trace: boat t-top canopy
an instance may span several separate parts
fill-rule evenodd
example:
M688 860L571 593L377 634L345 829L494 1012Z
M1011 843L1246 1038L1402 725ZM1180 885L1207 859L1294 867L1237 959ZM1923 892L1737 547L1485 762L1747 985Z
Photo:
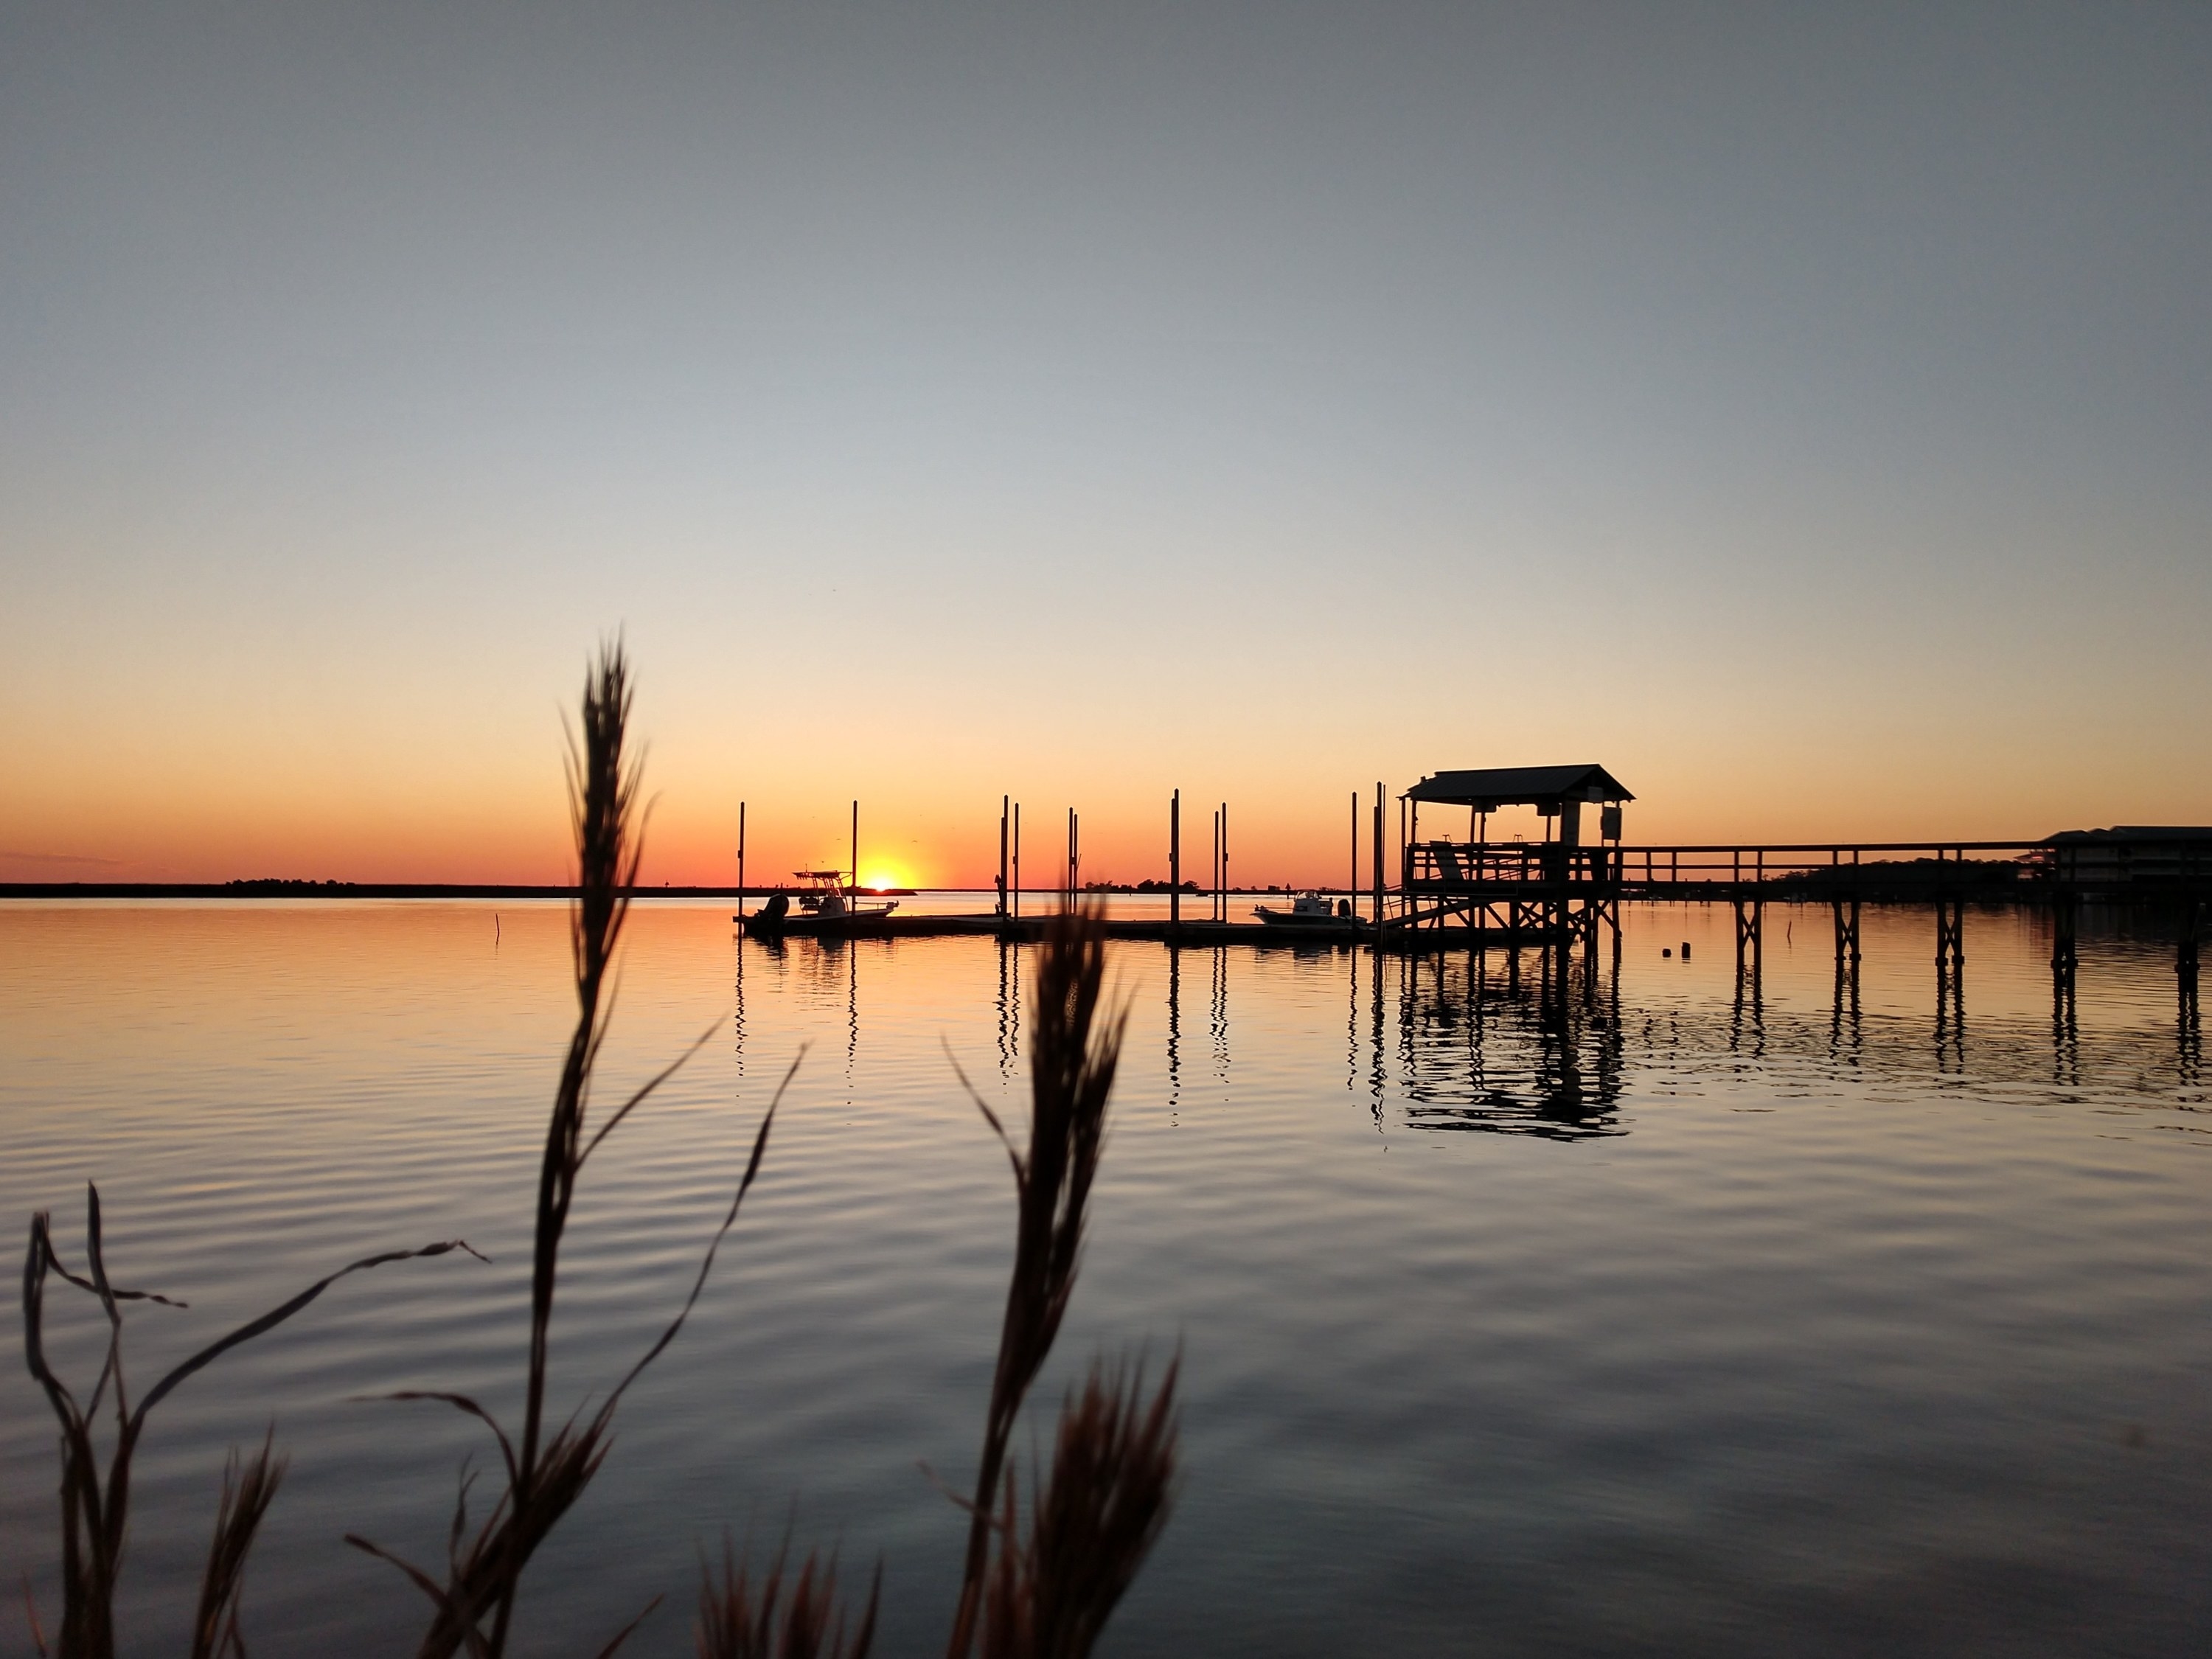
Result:
M842 869L835 870L804 870L793 872L794 875L802 879L819 881L830 881L842 880L845 873Z
M1634 796L1601 765L1574 765L1480 769L1443 771L1425 777L1405 793L1407 799L1465 806L1486 813L1510 805L1533 805L1551 817L1565 802L1597 802L1615 805L1634 799Z

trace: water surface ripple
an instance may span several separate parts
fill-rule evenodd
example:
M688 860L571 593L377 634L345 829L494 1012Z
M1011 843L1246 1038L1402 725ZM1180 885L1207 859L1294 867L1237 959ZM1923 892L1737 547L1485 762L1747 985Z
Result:
M2114 926L2086 940L2076 1016L2055 1019L2038 919L2006 909L1971 915L1963 997L1938 1002L1929 912L1870 910L1857 994L1838 997L1825 911L1774 909L1759 981L1737 981L1725 908L1631 908L1620 957L1547 1008L1532 962L1116 946L1133 1018L1085 1278L1039 1401L1046 1408L1099 1349L1184 1352L1186 1471L1177 1516L1108 1638L1116 1654L2162 1654L2203 1650L2212 1626L2212 1127L2197 1031L2182 1018L2168 948ZM338 1541L349 1530L434 1560L463 1462L496 1455L457 1415L360 1397L432 1387L514 1404L536 1149L571 1012L563 912L553 904L14 904L0 907L0 1198L17 1231L43 1206L81 1258L82 1182L100 1182L118 1276L192 1302L130 1315L133 1382L331 1267L374 1250L465 1235L493 1264L454 1256L380 1268L188 1383L158 1410L138 1468L125 1650L179 1650L226 1448L275 1427L294 1462L247 1583L247 1635L257 1653L409 1652L423 1610L402 1580ZM606 1471L531 1571L520 1645L532 1655L587 1653L664 1592L630 1651L684 1654L699 1547L796 1531L885 1570L887 1654L941 1644L960 1521L915 1466L966 1479L987 1390L1012 1224L1006 1163L950 1071L945 1045L996 1109L1020 1111L1029 952L978 939L739 945L724 907L643 904L637 908L602 1095L641 1079L709 1024L715 1040L592 1165L578 1206L555 1338L562 1399L606 1387L678 1303L777 1078L806 1048L763 1175L690 1329L625 1402ZM54 1607L54 1433L19 1362L0 1380L0 1569ZM99 1333L75 1307L57 1346L88 1376Z

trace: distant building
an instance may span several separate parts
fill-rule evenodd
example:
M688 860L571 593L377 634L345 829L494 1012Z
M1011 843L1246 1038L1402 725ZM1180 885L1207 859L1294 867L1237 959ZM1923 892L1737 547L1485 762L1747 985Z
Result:
M2212 826L2117 826L2106 829L2063 831L2046 839L2048 868L2058 883L2085 889L2140 892L2147 896L2163 890L2201 890L2212 882Z

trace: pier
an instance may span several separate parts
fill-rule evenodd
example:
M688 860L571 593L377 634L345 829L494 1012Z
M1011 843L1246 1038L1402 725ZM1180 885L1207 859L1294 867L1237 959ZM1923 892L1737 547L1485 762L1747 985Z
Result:
M1215 809L1205 920L1184 919L1179 790L1168 801L1169 915L1105 922L1109 939L1197 946L1364 948L1390 953L1507 951L1515 978L1522 951L1537 951L1542 982L1564 986L1570 958L1583 956L1589 984L1603 940L1618 957L1623 902L1726 902L1733 910L1735 968L1755 997L1762 969L1768 904L1825 904L1830 911L1839 996L1855 993L1862 957L1862 907L1880 902L1927 904L1934 918L1932 948L1940 994L1955 1004L1964 982L1966 908L1980 903L2033 904L2052 914L2054 1008L2069 1013L2075 994L2077 919L2085 902L2152 907L2176 916L2176 977L2188 1017L2193 1018L2204 918L2212 893L2212 829L2127 827L2013 840L1628 844L1622 839L1624 809L1635 797L1603 766L1588 764L1439 771L1400 794L1394 883L1385 854L1386 788L1376 784L1368 846L1371 878L1361 884L1359 796L1352 796L1351 882L1340 890L1351 915L1295 925L1232 921L1225 802ZM1040 937L1048 916L1021 910L1020 805L1002 800L995 907L988 913L941 915L865 915L786 920L769 928L739 913L733 920L767 936L892 939L969 936L1023 941ZM1492 815L1516 806L1533 809L1545 829L1542 841L1488 839ZM1058 907L1080 902L1079 818L1068 811L1066 857L1055 887ZM1422 835L1423 807L1465 812L1466 836ZM1584 807L1595 808L1595 839L1583 839ZM854 863L859 864L855 803Z

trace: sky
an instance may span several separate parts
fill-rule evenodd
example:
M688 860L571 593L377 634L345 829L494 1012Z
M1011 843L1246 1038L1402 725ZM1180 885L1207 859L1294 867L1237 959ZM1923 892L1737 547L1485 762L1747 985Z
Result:
M1163 874L1169 792L1185 792L1187 861L1203 864L1211 805L1229 801L1240 880L1319 882L1346 868L1348 794L1453 767L1598 761L1632 788L1630 841L2009 838L2104 823L2212 823L2212 7L2197 3L872 6L447 3L0 9L0 880L559 880L566 864L561 732L594 646L619 630L635 664L653 807L647 880L728 882L744 801L752 874L842 859L851 801L862 802L863 868L918 883L988 882L1006 793L1051 842L1080 811L1087 876Z

